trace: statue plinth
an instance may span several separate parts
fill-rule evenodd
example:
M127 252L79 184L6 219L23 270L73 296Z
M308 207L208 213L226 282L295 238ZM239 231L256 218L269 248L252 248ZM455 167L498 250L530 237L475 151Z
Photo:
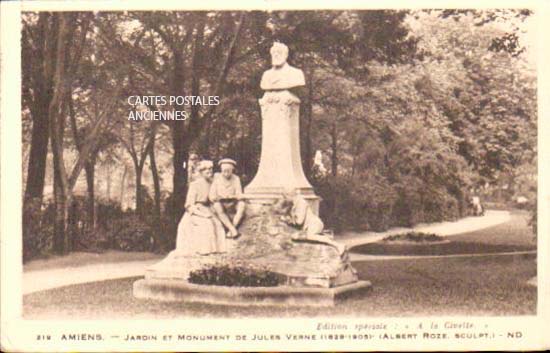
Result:
M352 295L363 295L371 286L371 282L359 279L350 261L348 254L341 255L334 247L324 244L294 241L292 235L296 229L281 221L271 205L254 204L255 208L247 208L246 216L240 228L241 236L236 239L228 239L227 253L202 256L190 256L176 250L172 251L164 260L146 270L144 279L135 282L133 290L135 297L167 301L188 301L235 305L332 306L340 300L348 298ZM218 264L234 266L238 265L260 269L267 269L278 274L280 283L275 287L231 287L193 284L188 281L190 272Z
M281 194L289 190L293 190L302 195L309 201L314 211L318 214L319 202L319 197L315 195L313 188L305 176L301 163L299 135L299 111L300 99L286 89L278 91L267 91L259 101L262 117L262 133L261 156L258 171L251 183L244 188L245 196L251 203L266 202L280 198Z

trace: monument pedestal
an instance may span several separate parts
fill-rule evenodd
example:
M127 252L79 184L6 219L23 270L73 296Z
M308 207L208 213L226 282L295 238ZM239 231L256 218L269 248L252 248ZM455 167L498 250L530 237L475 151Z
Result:
M239 306L274 306L278 305L289 306L332 306L342 300L360 295L371 286L369 281L360 281L350 284L334 288L306 288L282 286L278 287L229 287L196 285L186 281L174 280L143 279L135 282L133 286L134 296L138 298L150 299L173 302L195 302Z
M228 253L203 256L186 256L176 250L172 251L164 260L146 270L145 278L135 283L134 292L135 297L174 301L196 301L214 303L268 305L282 304L289 305L333 305L338 300L353 294L359 293L370 287L370 282L359 280L346 252L343 256L332 246L325 244L296 241L292 239L292 235L296 230L280 220L270 203L258 203L248 200L246 216L240 228L241 236L236 239L228 239ZM225 264L265 269L278 274L281 279L278 287L228 287L192 284L188 282L189 272L217 264Z
M281 197L284 192L292 190L301 195L309 202L315 214L318 214L319 206L319 197L315 195L313 188L305 176L301 163L299 133L299 113L300 99L287 90L267 91L259 101L262 114L262 141L260 162L257 173L254 178L244 190L247 199L254 203L270 202Z

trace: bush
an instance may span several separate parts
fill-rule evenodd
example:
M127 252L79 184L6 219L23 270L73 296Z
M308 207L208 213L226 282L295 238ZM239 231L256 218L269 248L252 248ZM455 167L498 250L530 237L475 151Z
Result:
M403 182L396 185L397 194L398 196L394 205L392 217L392 225L398 226L411 227L420 222L425 218L422 198L423 194L421 190L421 186L416 178L407 178Z
M354 188L350 183L351 181L344 178L335 178L327 177L319 182L317 189L319 195L322 199L319 212L321 217L328 226L333 228L336 232L341 231L344 227L360 228L366 223L366 219L360 214L360 204L361 199L358 200L354 198L352 192Z
M109 229L113 222L117 221L123 218L128 211L126 212L122 210L120 203L112 200L96 200L96 207L97 224L98 228Z
M144 210L145 215L141 216L137 215L134 210L122 210L121 206L118 202L111 200L102 200L96 200L96 227L93 229L88 229L82 233L80 244L84 245L85 249L109 249L125 251L147 251L152 248L153 230L151 224L151 216L148 208Z
M433 233L413 232L407 232L409 233L398 234L389 236L384 238L383 241L389 242L394 241L408 241L417 243L428 242L435 242L442 241L445 239L438 235Z
M73 250L98 251L109 249L125 251L149 251L152 247L153 231L148 221L152 217L140 217L132 210L123 211L118 203L113 201L96 200L96 225L94 229L87 224L86 198L82 196L75 196L70 211L68 226ZM23 211L23 261L26 262L34 258L50 253L52 249L54 233L54 205L52 200L46 200L41 203L38 199L25 201Z
M51 251L53 242L53 217L54 213L53 204L49 202L41 203L39 199L34 199L25 201L23 211L23 222L22 226L23 234L23 263L45 254Z
M337 232L348 229L365 229L383 231L390 227L392 222L392 210L395 203L396 196L392 186L381 177L374 174L362 180L349 177L327 177L319 182L317 189L322 199L320 210L321 217L329 227L333 228Z
M438 222L446 220L455 220L464 215L468 210L465 194L462 190L449 192L445 185L433 185L423 181L417 177L408 175L399 177L399 181L391 183L385 176L371 172L366 172L354 177L344 176L325 176L317 181L316 190L322 198L320 210L320 215L328 227L333 228L337 233L348 229L378 231L384 231L391 227L399 226L410 227L423 222Z
M153 233L151 227L147 224L137 215L130 211L124 214L123 217L117 220L113 220L112 223L107 230L107 235L109 246L112 249L124 251L146 251L150 250L152 245Z
M190 283L205 285L232 286L237 287L274 287L280 285L279 277L276 273L263 269L258 269L240 266L220 265L215 265L206 268L190 272L189 279Z
M446 190L433 188L429 188L426 193L424 199L424 222L438 222L444 220L455 220L460 217L460 213L457 199L448 194Z
M387 181L387 180L378 175L374 174L367 177L355 193L357 197L364 197L361 210L366 216L368 228L369 230L378 231L383 231L388 229L394 224L392 214L397 199L397 195L394 189Z

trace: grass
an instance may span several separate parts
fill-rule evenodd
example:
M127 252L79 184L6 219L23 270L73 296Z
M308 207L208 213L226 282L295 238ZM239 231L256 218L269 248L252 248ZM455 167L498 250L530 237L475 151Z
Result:
M433 255L466 254L493 253L536 250L536 244L532 233L527 224L530 215L524 211L514 211L511 216L511 220L503 224L472 232L447 237L443 238L449 242L441 243L425 243L420 246L416 244L396 243L381 241L355 247L351 250L356 253L375 255Z
M530 214L526 211L518 210L511 211L511 218L508 222L492 227L476 231L461 234L448 237L449 240L460 241L479 241L488 244L501 244L522 246L529 247L532 249L536 248L535 238L529 225Z
M429 258L354 262L355 266L361 279L371 280L373 288L363 296L350 299L331 308L291 307L257 307L212 305L197 303L166 303L150 300L139 300L132 296L132 284L137 278L105 281L64 287L26 295L23 299L23 317L30 319L135 319L146 318L169 319L216 317L393 317L460 315L486 316L535 315L537 304L537 288L527 284L528 280L536 276L536 254L450 258ZM511 221L504 224L478 231L445 237L455 245L454 252L476 244L473 250L502 249L508 248L536 250L530 229L527 225L528 213L521 211L513 212ZM132 258L143 259L141 254L110 252L106 261L102 255L101 262ZM79 265L96 261L87 254L73 254L72 261L79 260ZM59 258L52 267L61 267L64 260ZM413 249L425 248L416 244ZM27 265L38 266L34 262Z
M525 283L537 273L534 255L514 255L505 257L459 258L360 262L354 264L361 278L370 280L374 287L363 296L340 303L331 308L285 307L255 307L212 305L197 303L168 303L137 299L132 296L132 284L137 278L107 281L71 286L30 294L23 298L24 317L30 319L103 319L146 318L223 317L307 317L324 316L347 317L369 317L378 316L391 317L461 315L495 316L502 315L535 315L537 289Z
M530 247L513 245L496 245L479 242L466 242L452 241L444 243L427 243L421 244L399 243L383 243L379 242L367 244L353 248L352 252L356 253L372 255L422 255L430 256L458 254L473 254L496 253L534 250Z

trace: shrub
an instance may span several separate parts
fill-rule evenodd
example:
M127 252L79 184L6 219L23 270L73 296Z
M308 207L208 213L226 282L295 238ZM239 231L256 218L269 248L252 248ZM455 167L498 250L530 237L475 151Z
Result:
M121 205L116 201L100 199L96 201L96 212L97 220L95 229L89 229L84 232L80 243L85 245L86 249L111 249L125 251L148 251L152 248L153 230L151 224L151 218L146 209L144 217L137 215L134 210L122 210Z
M257 269L249 267L225 265L215 265L206 268L190 272L189 279L190 283L205 285L232 286L239 287L274 287L280 285L279 277L276 273L263 269Z
M337 232L347 229L367 229L379 231L385 230L392 225L392 211L396 197L395 192L390 184L379 175L373 174L362 179L347 177L327 177L319 183L317 190L322 199L320 211L321 218L326 222L327 226L332 227Z
M325 222L327 227L333 228L337 233L347 229L379 231L384 231L391 227L400 226L411 227L422 222L437 222L445 220L455 220L464 215L468 211L465 194L459 186L451 193L445 185L430 184L413 175L396 176L398 181L390 182L388 178L375 172L368 171L354 177L346 176L325 176L317 180L316 190L322 198L320 210L320 216Z
M420 222L424 219L424 211L422 197L421 185L419 185L419 181L415 178L409 177L411 178L405 178L404 181L396 185L397 197L393 208L392 221L392 225L399 226L411 227Z
M51 251L53 240L53 204L49 202L41 203L39 199L31 199L24 202L23 215L23 222L22 226L23 234L23 262L27 262L31 259L47 253Z
M100 228L107 229L112 225L112 222L122 219L126 213L122 209L120 203L112 200L97 200L96 203L97 226Z
M73 199L73 203L69 215L69 229L73 250L98 251L109 249L125 251L149 251L152 246L153 232L152 228L147 221L149 217L140 217L132 210L123 211L119 203L112 201L96 200L96 225L93 229L87 223L86 197L76 195ZM45 201L41 203L38 199L25 201L23 212L23 261L25 262L42 255L46 255L52 250L54 231L54 206L53 201Z
M361 202L361 211L366 217L369 230L378 231L384 231L391 227L394 223L392 215L397 197L396 193L393 187L388 183L386 179L376 174L369 174L354 193L355 197Z
M109 247L116 250L129 251L147 251L151 249L153 236L151 227L147 224L137 215L130 211L124 214L123 217L117 220L113 220L107 231L107 235Z
M383 241L391 242L392 241L409 241L418 243L423 242L435 242L444 240L444 238L438 235L433 233L413 232L407 232L409 233L398 234L389 236L384 238Z
M319 212L326 225L333 228L336 232L340 231L346 226L354 228L360 227L362 223L366 223L366 221L359 212L360 210L360 200L354 200L352 193L354 187L350 184L351 180L340 177L324 177L319 183L316 189L322 199Z
M424 209L424 222L438 222L444 220L455 220L459 218L460 214L458 203L456 199L447 193L447 191L441 188L429 188L425 194L423 207Z

